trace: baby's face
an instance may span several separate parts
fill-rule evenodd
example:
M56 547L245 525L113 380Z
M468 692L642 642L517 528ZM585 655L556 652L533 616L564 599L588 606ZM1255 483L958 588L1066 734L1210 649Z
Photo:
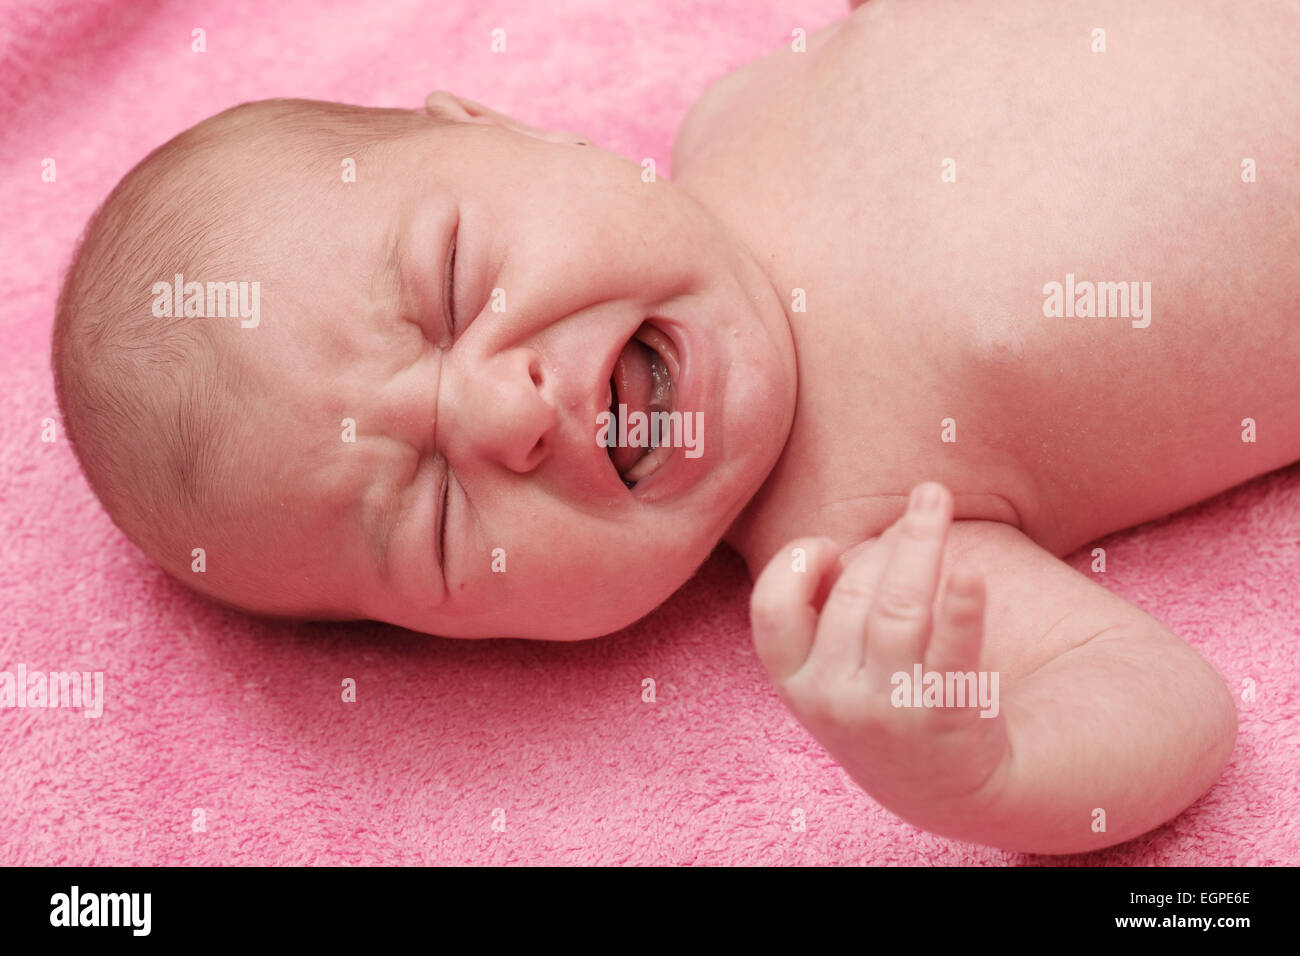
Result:
M263 408L247 434L231 488L254 517L239 539L247 553L271 558L259 610L296 612L275 597L291 580L326 606L435 634L570 639L609 633L648 612L691 576L761 484L781 452L794 413L794 354L782 301L749 254L729 239L701 207L665 180L646 183L640 165L597 148L551 141L487 122L444 124L385 145L358 160L355 182L342 182L342 155L310 168L291 159L249 178L261 262L261 322L255 329L223 329L249 368L244 394ZM644 449L601 445L602 414L621 403L634 411L671 410L693 426L637 467Z

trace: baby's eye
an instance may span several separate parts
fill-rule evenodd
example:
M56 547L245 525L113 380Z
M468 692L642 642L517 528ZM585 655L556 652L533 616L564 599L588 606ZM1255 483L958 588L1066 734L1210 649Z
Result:
M444 283L445 291L444 302L445 318L448 335L454 338L455 334L454 291L454 274L457 233L453 232L451 239L446 262Z
M439 567L442 571L445 579L446 569L446 537L450 491L450 472L445 469L440 494L440 500L436 516L437 524L437 558Z

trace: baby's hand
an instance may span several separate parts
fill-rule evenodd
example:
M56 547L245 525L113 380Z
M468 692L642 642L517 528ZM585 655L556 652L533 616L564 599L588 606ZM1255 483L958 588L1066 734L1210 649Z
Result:
M1009 760L1005 720L999 708L983 718L977 700L959 708L941 695L942 706L911 706L921 695L911 687L918 662L924 673L977 672L983 633L984 585L979 572L959 566L949 570L937 603L945 543L952 513L952 496L941 484L925 483L913 490L906 515L840 569L840 548L827 537L794 540L771 560L757 581L750 601L755 647L782 698L795 715L863 788L890 810L922 826L942 832L948 819L992 808Z

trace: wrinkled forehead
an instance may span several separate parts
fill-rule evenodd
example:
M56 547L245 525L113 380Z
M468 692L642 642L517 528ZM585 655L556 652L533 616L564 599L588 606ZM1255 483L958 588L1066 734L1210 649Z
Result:
M366 490L392 457L391 443L367 435L368 417L351 397L381 388L383 382L363 381L350 365L332 373L317 343L300 343L290 336L268 334L258 339L258 360L240 359L238 372L228 380L239 392L228 408L228 424L236 437L215 476L224 486L218 498L224 510L206 517L234 533L231 554L266 576L314 582L322 594L347 600L360 579L346 570L368 567L372 560L359 533ZM247 337L264 329L242 330Z

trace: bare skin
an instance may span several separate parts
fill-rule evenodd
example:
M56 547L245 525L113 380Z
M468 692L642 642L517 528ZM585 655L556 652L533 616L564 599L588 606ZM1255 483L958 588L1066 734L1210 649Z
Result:
M1097 536L1166 514L1300 458L1297 222L1300 5L1263 3L1244 19L1235 4L1111 3L1090 4L871 0L846 21L810 37L806 54L784 49L723 79L690 112L673 153L675 181L753 251L786 303L799 363L797 414L779 465L727 536L758 576L753 601L755 642L785 702L862 786L893 811L934 832L1026 851L1075 852L1117 843L1170 819L1213 783L1228 758L1236 730L1233 701L1215 670L1158 622L1057 559ZM1001 673L1001 715L890 707L889 674L919 660ZM1150 281L1152 313L1145 328L1124 317L1045 317L1044 286L1070 273L1080 281ZM906 513L908 491L927 481L917 494L933 506ZM1092 53L1092 29L1107 30L1108 51ZM1242 182L1243 158L1256 160L1258 182ZM789 309L795 288L806 292L806 312ZM955 159L956 182L941 180L944 158ZM1257 441L1242 441L1247 417L1257 424ZM956 441L942 441L943 420L955 422Z
M213 119L208 171L234 201L220 211L263 286L260 326L212 325L210 342L249 406L226 423L236 438L209 480L207 594L262 613L374 618L442 636L578 639L612 632L652 610L687 579L725 533L757 577L751 608L757 651L790 709L869 793L900 816L941 834L1020 850L1066 853L1114 844L1167 821L1213 784L1232 750L1236 715L1230 694L1212 667L1154 619L1058 560L1092 538L1174 510L1300 457L1297 225L1297 3L1257 3L1246 18L1231 4L1095 3L927 0L872 0L849 19L723 79L691 111L676 143L672 183L575 135L536 129L445 91L430 95L419 126L404 121L363 156L356 182L340 182L338 153L273 118L308 104L248 104ZM671 379L672 410L700 415L709 437L701 458L672 445L649 474L595 437L612 404L647 404L651 349ZM893 707L892 676L917 664L934 671L998 673L998 712ZM1071 274L1088 282L1150 282L1149 322L1044 315L1044 287ZM1108 30L1108 52L1090 52L1091 30ZM1258 163L1258 182L1242 182L1242 158ZM1245 418L1257 423L1258 441L1241 441ZM192 541L174 542L187 570Z

